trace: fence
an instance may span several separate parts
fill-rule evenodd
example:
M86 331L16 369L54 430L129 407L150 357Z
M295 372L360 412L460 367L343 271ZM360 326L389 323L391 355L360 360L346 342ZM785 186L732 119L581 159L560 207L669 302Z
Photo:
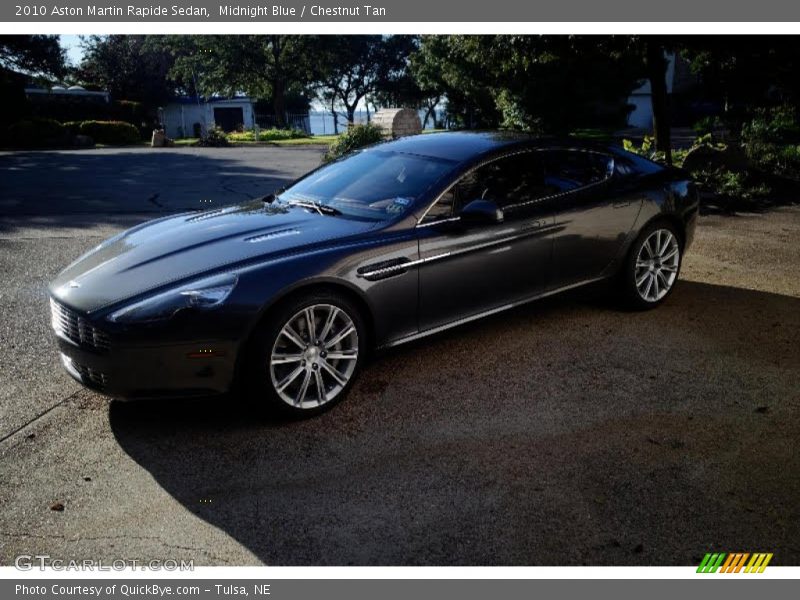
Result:
M311 111L307 113L286 114L286 124L290 127L302 130L311 135L329 135L346 131L348 124L345 113L337 111L335 119L331 111ZM265 129L277 127L277 121L274 115L257 113L254 118L260 128ZM359 124L366 123L373 113L365 110L357 110L354 115L354 123ZM433 118L429 120L425 128L431 130L434 126L434 121L442 118L443 111L437 110ZM425 111L419 111L421 122L424 117Z
M301 130L309 134L314 133L310 121L310 113L287 114L285 124L279 125L274 114L263 114L257 113L254 115L255 121L260 128L265 129L278 128L287 126L291 128Z

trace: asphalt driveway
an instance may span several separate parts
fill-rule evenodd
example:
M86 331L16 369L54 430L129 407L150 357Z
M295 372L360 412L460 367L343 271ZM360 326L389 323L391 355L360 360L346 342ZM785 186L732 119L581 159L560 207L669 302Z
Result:
M325 148L321 146L298 147L274 147L182 148L154 149L147 147L40 152L0 152L0 215L48 215L112 213L139 213L203 209L266 195L318 165Z
M781 208L762 215L703 216L679 286L663 308L647 313L622 313L592 289L553 298L386 353L369 363L347 401L322 417L295 423L259 420L234 401L118 403L81 389L59 367L49 329L45 284L65 263L104 238L157 212L195 207L184 175L157 178L151 189L133 173L158 173L157 154L143 148L120 160L121 152L0 154L0 332L6 352L0 382L0 564L9 564L17 554L48 554L55 558L193 559L199 564L692 564L710 550L775 552L774 564L800 564L800 354L800 208ZM319 149L220 149L198 157L189 149L161 162L197 161L216 201L259 194L317 164ZM38 185L38 195L19 187L24 180ZM164 206L148 206L152 192Z

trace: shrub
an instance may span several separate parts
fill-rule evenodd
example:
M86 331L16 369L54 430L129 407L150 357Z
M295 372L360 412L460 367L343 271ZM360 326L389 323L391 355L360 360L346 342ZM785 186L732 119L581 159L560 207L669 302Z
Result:
M741 135L743 147L748 158L754 166L771 174L800 180L800 123L795 108L786 106L765 109L757 109L752 119L743 125Z
M721 120L718 116L706 116L695 123L692 128L699 136L710 135L724 126Z
M369 123L367 124L350 126L347 131L339 136L329 147L328 151L324 157L324 161L331 161L360 148L380 142L384 139L384 134L383 129L376 125Z
M272 128L268 129L259 130L258 141L275 141L304 138L310 137L305 131L298 129L285 129ZM241 132L234 132L227 135L230 142L252 142L256 141L255 132L252 130Z
M218 127L214 127L207 130L206 134L200 138L196 144L197 146L208 147L225 147L229 145L228 138L224 130Z
M717 161L716 166L691 171L691 175L703 193L713 197L725 204L751 204L760 200L771 194L771 188L761 177L747 169L735 170L729 165L721 165ZM723 153L728 149L726 144L714 142L711 133L697 138L689 150L673 150L673 165L682 166L689 152L698 148L706 147L720 155L718 160L725 161ZM654 139L646 135L642 144L638 146L628 139L622 141L625 149L659 162L664 162L664 154L653 150Z
M138 129L132 124L122 121L85 121L80 124L79 134L91 137L96 143L117 145L134 144L141 141L141 137Z
M623 139L623 148L627 151L637 154L654 161L663 163L665 160L665 153L655 150L655 141L654 137L645 135L640 146L638 146L632 141L628 139ZM689 150L685 149L673 149L672 154L673 165L681 166ZM704 137L695 140L695 146L701 144L710 143L710 137Z
M80 128L83 122L84 121L67 121L62 124L68 133L72 136L80 135L81 133Z
M38 148L64 145L68 144L69 132L56 120L44 118L31 118L10 125L6 130L4 144L15 147L26 148Z
M800 125L796 109L792 106L783 105L777 107L756 109L751 119L742 125L742 140L745 144L752 143L800 143Z
M702 191L714 197L723 204L742 205L752 204L770 195L772 191L769 185L752 174L747 172L735 172L722 167L712 170L694 171L692 175Z

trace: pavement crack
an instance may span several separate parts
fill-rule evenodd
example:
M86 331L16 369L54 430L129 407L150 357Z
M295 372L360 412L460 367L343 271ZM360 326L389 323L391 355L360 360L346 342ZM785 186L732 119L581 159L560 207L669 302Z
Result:
M241 195L250 200L254 199L254 196L246 192L234 189L231 186L232 184L225 183L219 187L224 190L230 193L235 194Z
M0 444L1 444L16 434L20 432L56 408L66 403L78 394L81 390L79 389L59 401L48 408L42 411L30 419L7 434L0 438Z

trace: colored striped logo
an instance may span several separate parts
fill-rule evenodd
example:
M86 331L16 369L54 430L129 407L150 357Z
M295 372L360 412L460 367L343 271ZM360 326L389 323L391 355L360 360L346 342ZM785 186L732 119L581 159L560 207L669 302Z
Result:
M746 573L763 573L773 556L773 553L707 553L700 564L697 569L698 573L737 573L741 572Z

